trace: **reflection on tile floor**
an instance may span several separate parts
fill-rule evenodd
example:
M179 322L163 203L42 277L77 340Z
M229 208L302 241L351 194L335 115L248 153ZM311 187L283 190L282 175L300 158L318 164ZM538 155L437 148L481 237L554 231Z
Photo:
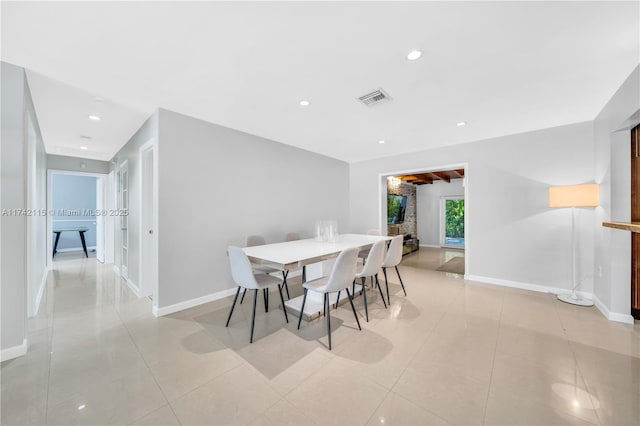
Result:
M434 270L434 271L456 257L464 257L465 253L464 249L428 247L423 247L421 246L419 250L403 257L402 265L421 269ZM450 274L451 277L461 277L461 275L455 274Z
M334 351L327 351L324 320L304 324L298 332L295 319L285 325L281 311L275 307L265 314L259 305L254 344L248 344L250 303L238 306L228 329L224 326L231 299L224 299L164 317L153 318L149 299L137 299L112 268L87 259L60 256L48 278L46 294L39 315L28 322L29 351L24 357L4 362L1 369L1 424L6 425L38 424L79 425L99 424L182 425L233 424L311 424L530 425L571 424L640 425L640 327L609 322L594 308L576 307L559 302L551 295L464 281L460 276L422 269L420 262L431 261L423 249L420 256L407 257L400 269L409 294L405 298L395 276L390 276L392 306L386 310L372 291L369 323L361 319L363 330L359 332L348 305L341 306L332 316ZM293 279L291 292L300 294L300 284ZM356 307L363 317L362 298L357 298ZM274 294L269 298L275 305L279 298Z

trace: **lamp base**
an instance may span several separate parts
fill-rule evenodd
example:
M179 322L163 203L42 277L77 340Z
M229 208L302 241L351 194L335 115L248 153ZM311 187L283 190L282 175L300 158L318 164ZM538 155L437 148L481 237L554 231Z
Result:
M558 294L557 299L563 302L575 305L589 307L594 305L594 302L591 300L582 298L582 297L576 294Z

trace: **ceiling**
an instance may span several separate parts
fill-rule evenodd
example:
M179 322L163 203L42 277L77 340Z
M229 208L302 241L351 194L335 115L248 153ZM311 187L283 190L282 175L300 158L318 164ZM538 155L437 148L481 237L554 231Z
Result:
M465 170L463 169L455 169L451 170L445 170L441 171L425 172L403 175L393 176L396 178L415 185L432 184L439 181L449 183L453 180L458 179L463 179Z
M156 108L163 108L350 162L545 128L593 119L640 61L638 2L278 2L2 2L2 60L26 68L47 152L108 160ZM358 97L382 87L393 101L368 108L357 101ZM412 49L422 50L424 56L414 62L405 58ZM89 122L87 116L101 113L100 122ZM311 103L305 108L298 104L303 98Z

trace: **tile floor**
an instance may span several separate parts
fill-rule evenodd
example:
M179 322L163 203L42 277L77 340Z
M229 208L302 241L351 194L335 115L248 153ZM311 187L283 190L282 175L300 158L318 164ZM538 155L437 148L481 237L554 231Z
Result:
M286 326L274 293L270 299L274 309L258 314L254 344L248 345L250 304L245 302L236 312L228 329L224 326L230 302L228 298L158 319L151 316L149 299L137 299L111 269L92 259L59 258L49 277L40 315L29 320L29 353L23 357L1 364L1 424L6 425L37 424L74 425L122 424L153 425L271 424L276 425L384 424L389 425L567 425L571 424L640 425L640 327L609 322L594 308L579 308L559 302L551 295L467 282L461 277L420 268L420 257L428 263L428 251L421 251L400 267L409 297L404 297L395 277L390 278L392 305L387 311L371 291L370 320L359 332L347 304L333 313L333 351L327 351L324 320L305 323L298 332L294 316ZM362 315L362 299L355 304Z

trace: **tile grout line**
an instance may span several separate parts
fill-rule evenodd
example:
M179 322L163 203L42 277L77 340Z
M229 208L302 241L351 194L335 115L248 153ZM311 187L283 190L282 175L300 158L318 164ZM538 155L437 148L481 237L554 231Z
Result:
M560 314L555 299L553 305L562 327L565 338L571 350L575 364L589 396L589 400L594 408L595 414L599 425L603 424L597 409L595 409L595 405L593 400L593 396L589 389L589 385L585 379L579 364L575 351L574 342L570 339L565 325ZM581 420L581 418L573 416Z
M368 420L369 423L377 411L391 393L400 397L403 397L395 393L393 389L409 367L409 366L418 355L418 354L427 343L432 336L434 331L440 323L446 314L446 311L443 311L440 316L438 320L429 331L425 337L423 343L420 345L411 359L409 360L404 368L390 387L387 393L380 403L376 406ZM422 409L437 417L443 419L440 416L428 410L423 407L419 407Z
M146 367L165 400L167 404L171 410L179 424L182 425L181 421L178 417L173 408L164 391L158 382L156 377L149 365L147 361L141 352L139 347L130 330L126 323L122 318L118 309L116 309L114 304L114 310L116 313L136 349L136 351L140 357L143 361ZM133 421L136 422L141 419L159 409L163 407L159 407L146 413Z
M434 331L441 322L445 316L447 312L445 309L433 326L429 331L425 337L423 342L416 351L415 353L407 363L406 367L402 370L396 379L390 387L388 392L384 399L378 404L369 418L367 422L371 421L376 412L384 402L391 392L392 393L402 398L402 396L393 392L393 389L396 385L400 379L405 373L409 367L409 366L418 355L422 349L427 343L432 336ZM442 417L428 410L421 406L420 408L441 419ZM454 294L451 301L446 306L453 304L456 298ZM462 292L464 287L462 287L458 292ZM445 421L447 419L442 419Z
M500 311L500 315L498 321L498 330L496 336L491 372L487 389L487 393L485 401L483 417L482 424L486 426L486 419L488 406L488 402L491 394L491 388L496 361L497 348L500 336L502 325L502 317L504 310L504 306L506 295L504 288L502 294L502 301Z
M48 353L49 361L49 365L47 377L47 387L45 409L45 414L44 425L48 424L49 406L49 397L51 378L52 360L53 350L54 328L55 314L55 297L52 304L51 321L51 337L49 343L49 355ZM50 297L50 288L47 278L47 283L46 294L47 298ZM52 268L47 274L52 274L53 270ZM49 278L49 276L46 277Z

